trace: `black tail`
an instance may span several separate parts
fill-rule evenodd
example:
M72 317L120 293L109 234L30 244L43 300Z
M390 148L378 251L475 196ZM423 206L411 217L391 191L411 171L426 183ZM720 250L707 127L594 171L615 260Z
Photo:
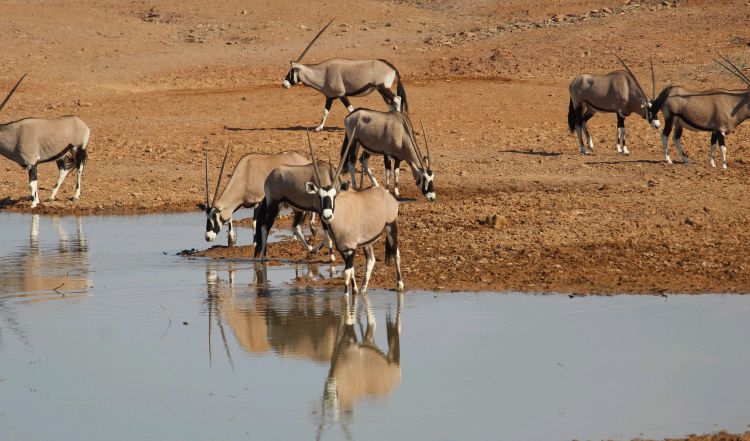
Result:
M267 210L267 205L265 199L254 209L254 218L256 222L256 227L254 233L254 243L255 241L254 258L257 259L260 255L262 247L262 227L266 224Z
M398 225L396 220L392 224L388 225L390 232L386 234L385 249L385 263L389 266L393 264L393 259L397 253L398 247Z
M655 116L660 112L666 101L671 91L675 86L673 85L669 85L663 89L658 96L652 103L651 110Z
M575 123L576 119L575 110L573 104L572 98L571 98L569 103L568 122L569 132L573 132L575 128Z
M401 80L399 76L397 86L397 95L401 100L401 111L407 114L409 110L408 105L406 93Z

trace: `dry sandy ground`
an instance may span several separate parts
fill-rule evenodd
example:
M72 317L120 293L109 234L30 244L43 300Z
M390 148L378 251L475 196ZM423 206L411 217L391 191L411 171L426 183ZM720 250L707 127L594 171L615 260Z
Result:
M305 149L304 128L318 123L324 98L304 86L285 91L280 85L289 63L335 10L335 24L310 51L305 61L316 62L333 56L386 58L400 68L414 119L426 122L433 152L438 200L431 204L421 199L408 172L402 173L402 193L414 202L402 204L400 219L406 287L451 290L503 290L589 294L750 292L750 199L745 196L750 166L750 123L728 136L729 170L708 168L708 134L687 132L682 139L693 164L664 164L658 133L637 117L628 118L629 158L614 153L615 117L599 114L590 123L597 147L594 156L579 156L575 138L567 131L568 82L580 72L605 72L618 68L615 53L626 59L649 91L647 59L653 51L659 88L671 82L698 87L741 85L711 61L719 53L743 62L750 59L750 6L744 1L601 1L595 3L572 0L539 1L409 1L313 2L174 2L158 1L98 2L84 0L61 3L5 1L0 37L4 43L0 85L6 91L24 71L30 75L1 116L4 122L27 116L81 115L93 131L81 202L42 203L36 210L43 213L133 213L194 210L203 197L201 141L208 136L212 149L212 175L215 179L225 142L233 143L232 164L244 153ZM26 173L14 163L3 161L0 194L2 209L28 212ZM343 106L335 103L327 130L313 136L322 156L336 156L342 139ZM301 259L306 257L296 242L272 246L271 256ZM47 196L57 175L53 164L40 167L41 196ZM393 287L393 269L378 264L373 285ZM251 248L209 250L210 256L249 257ZM356 106L385 109L378 95L353 100ZM64 199L73 192L74 179L69 178L60 192ZM196 212L196 234L203 234L202 214ZM381 159L372 159L373 169L382 176ZM239 244L248 244L249 233L242 229Z

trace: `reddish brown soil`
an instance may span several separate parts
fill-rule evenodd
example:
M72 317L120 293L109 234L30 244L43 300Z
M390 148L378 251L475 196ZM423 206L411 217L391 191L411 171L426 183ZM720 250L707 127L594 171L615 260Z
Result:
M687 437L683 438L669 438L664 441L750 441L750 432L746 432L743 434L731 434L722 431L717 433L704 435L691 435ZM633 441L642 441L644 440L637 439Z
M628 119L629 158L614 153L615 117L599 115L590 122L597 146L595 155L582 157L566 126L569 81L580 72L604 72L618 68L615 53L627 60L648 90L647 58L653 50L659 86L674 82L695 87L740 85L711 61L718 53L750 61L750 6L744 1L629 2L602 0L593 8L582 0L507 1L471 0L460 2L414 0L390 2L327 0L323 9L318 2L198 2L134 1L114 3L83 0L63 3L5 2L0 37L4 43L0 85L6 91L24 71L30 76L2 114L3 122L29 116L49 117L73 113L85 119L93 131L81 202L42 203L36 210L43 213L126 213L194 210L203 197L201 140L210 138L214 179L225 142L233 143L232 163L243 153L305 149L304 127L315 125L322 112L323 97L304 86L284 91L280 85L288 65L333 10L337 21L305 59L313 63L333 56L386 58L400 68L414 119L426 122L433 150L438 200L430 204L421 199L408 172L402 173L402 193L417 202L402 205L400 219L405 280L408 288L476 290L555 291L575 293L750 292L750 199L746 196L750 166L750 124L728 137L729 170L708 168L708 135L689 132L682 138L693 165L664 164L658 134L635 116ZM0 204L7 210L28 211L26 174L13 163L3 160L4 173L0 181ZM330 129L313 137L322 157L335 157L341 144L344 108L336 102L329 120ZM271 246L272 257L304 258L298 243ZM377 264L373 286L394 287L393 269ZM40 167L41 195L46 198L56 177L55 166ZM211 249L210 256L249 256L250 249ZM356 106L385 108L378 95L353 100ZM69 178L60 195L71 195L75 179ZM382 176L380 159L373 159L374 169ZM196 212L196 230L203 226Z

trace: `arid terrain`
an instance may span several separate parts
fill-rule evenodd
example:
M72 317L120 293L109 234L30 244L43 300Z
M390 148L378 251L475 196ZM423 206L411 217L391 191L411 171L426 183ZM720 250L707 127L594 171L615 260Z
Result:
M204 199L202 140L210 140L212 181L216 176L226 142L234 146L229 164L248 152L306 151L305 128L318 124L324 101L321 95L302 85L286 91L280 86L290 62L333 14L336 21L304 58L311 63L332 57L385 58L397 66L404 80L413 119L424 121L431 141L438 199L430 204L421 197L406 167L402 173L401 246L407 287L416 289L563 292L574 294L750 292L750 198L745 197L750 173L750 123L728 136L729 170L708 167L708 133L686 132L683 141L691 164L665 164L658 133L636 115L627 119L630 157L619 156L614 150L615 116L598 114L589 124L596 143L595 154L582 157L566 125L569 81L581 72L603 73L619 68L615 55L625 58L649 92L648 57L653 54L658 90L667 85L742 87L740 83L711 60L721 53L744 65L750 58L750 5L745 1L537 1L365 1L352 8L350 2L180 2L147 1L101 2L82 0L63 4L5 1L0 35L4 43L0 87L7 91L25 71L30 74L1 116L3 122L30 116L80 115L92 128L89 160L83 176L83 198L76 204L65 199L73 193L74 175L67 178L57 202L44 202L34 210L43 213L128 214L195 210L195 235L202 235L205 222L197 207ZM0 204L4 210L29 211L27 174L14 163L4 160L0 189ZM312 136L321 156L336 158L342 141L345 110L337 101L328 120L329 129ZM215 247L204 254L216 257L249 257L250 230L240 229L238 248ZM271 257L301 259L306 257L296 242L271 245ZM48 196L57 174L54 164L44 164L39 170L41 198ZM376 265L373 286L395 287L393 268ZM352 99L355 106L386 109L379 95ZM381 158L373 158L370 165L382 177ZM357 259L360 276L364 259Z

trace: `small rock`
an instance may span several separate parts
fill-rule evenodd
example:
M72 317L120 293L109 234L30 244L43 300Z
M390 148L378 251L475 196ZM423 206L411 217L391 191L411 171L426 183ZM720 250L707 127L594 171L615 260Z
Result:
M92 104L81 100L79 100L75 103L80 107L90 107L91 105Z
M491 224L494 229L501 229L506 227L509 223L508 219L506 217L499 215L493 215L490 220L491 220L490 226Z
M602 9L602 12L607 14L611 14L612 12L613 11L609 8L606 7Z
M689 217L685 219L684 223L690 226L695 226L695 221L691 218Z

